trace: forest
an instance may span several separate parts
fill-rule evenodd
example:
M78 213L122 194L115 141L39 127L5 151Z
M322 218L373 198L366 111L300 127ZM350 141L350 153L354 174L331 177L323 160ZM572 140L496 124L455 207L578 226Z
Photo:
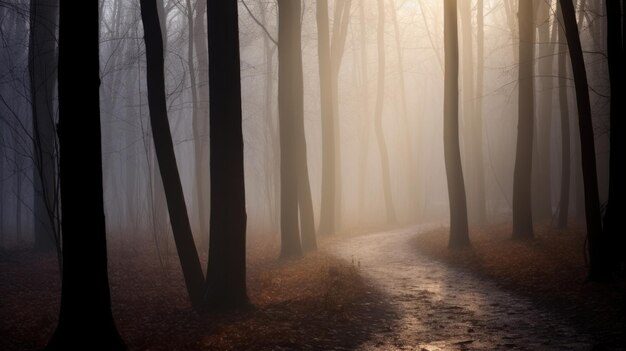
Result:
M626 350L626 230L618 223L626 202L624 130L626 74L624 0L78 0L0 0L0 350Z

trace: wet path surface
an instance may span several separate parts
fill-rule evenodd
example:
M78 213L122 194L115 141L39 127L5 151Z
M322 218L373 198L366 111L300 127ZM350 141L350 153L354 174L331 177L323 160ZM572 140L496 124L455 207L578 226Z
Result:
M591 350L592 344L589 336L579 334L556 315L532 304L528 299L506 292L493 283L452 268L423 256L415 250L415 237L420 230L418 227L357 237L344 241L340 241L328 249L335 255L360 266L360 272L389 297L389 303L396 312L395 321L390 321L388 332L380 333L361 347L361 349L446 350Z

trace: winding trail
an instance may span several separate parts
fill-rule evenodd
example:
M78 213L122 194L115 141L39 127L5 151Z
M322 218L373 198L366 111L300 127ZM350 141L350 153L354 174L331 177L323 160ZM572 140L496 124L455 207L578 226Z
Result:
M414 227L405 229L361 236L339 241L327 247L331 253L360 267L360 272L388 297L388 302L397 314L387 331L379 333L359 348L363 350L384 349L423 350L590 350L593 346L589 335L581 335L554 314L534 305L530 300L503 290L494 283L476 277L425 257L415 250L415 236L426 227Z

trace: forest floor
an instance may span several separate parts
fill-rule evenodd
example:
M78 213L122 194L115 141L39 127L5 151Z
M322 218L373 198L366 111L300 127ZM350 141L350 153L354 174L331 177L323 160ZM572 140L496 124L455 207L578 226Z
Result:
M340 237L322 240L319 251L296 260L278 260L278 245L271 240L248 239L248 292L253 307L223 315L199 315L190 308L176 255L157 255L149 250L153 243L110 243L109 271L114 315L118 329L131 350L439 350L624 350L624 281L607 285L585 283L584 238L580 230L559 231L539 226L536 239L531 241L509 240L510 226L502 225L471 231L472 248L448 251L446 227L423 226L350 237ZM54 255L42 255L23 250L0 252L0 350L40 350L51 336L57 321L60 291L57 263Z
M232 313L219 315L199 315L190 308L176 255L162 256L160 263L155 253L143 252L144 248L155 246L151 243L124 244L133 251L115 250L116 244L110 245L109 270L113 311L118 329L130 350L343 350L352 349L365 342L371 335L391 329L387 322L396 319L383 302L381 292L367 285L354 265L336 258L322 251L310 254L299 260L278 260L278 245L251 239L248 246L248 290L252 307ZM41 350L45 345L56 327L60 296L60 283L55 255L42 255L23 250L0 252L0 350Z
M387 300L399 314L392 333L376 335L358 349L462 350L624 350L624 317L624 286L621 282L610 285L597 285L585 282L585 266L583 256L584 239L580 231L556 232L545 227L539 228L537 239L525 242L509 240L510 226L503 225L471 231L472 247L465 250L447 250L447 229L443 227L418 227L372 234L339 241L332 246L332 252L347 260L355 260L362 274L387 295Z
M440 228L429 231L415 237L413 243L415 248L429 257L488 280L497 282L499 287L518 295L524 296L536 304L572 323L578 332L590 335L595 344L612 346L621 345L622 349L626 349L626 280L624 276L614 276L613 282L600 284L587 281L585 230L581 225L565 229L558 229L546 224L536 226L535 238L531 240L511 240L511 224L503 224L480 228L472 229L470 235L472 244L470 248L451 250L447 249L448 228Z

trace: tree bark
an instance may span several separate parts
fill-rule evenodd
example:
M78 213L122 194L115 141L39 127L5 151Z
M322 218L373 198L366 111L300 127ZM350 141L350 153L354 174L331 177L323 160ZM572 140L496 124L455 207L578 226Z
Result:
M157 8L156 0L141 0L140 2L146 52L148 99L155 151L161 176L173 233L191 304L196 308L201 307L204 288L204 278L194 241L190 224L176 160L167 113L165 93L164 66L163 43Z
M245 198L244 165L244 147L242 126L241 86L237 0L207 0L210 98L211 211L209 256L206 281L207 287L206 300L210 309L227 309L240 307L249 303L246 289L246 224L247 220Z
M532 162L534 101L533 84L533 40L534 36L533 23L533 1L519 1L519 71L518 128L513 190L513 238L520 239L534 237L531 203L531 184Z
M124 350L125 346L116 329L112 315L107 267L107 250L103 195L100 113L99 108L99 80L98 1L73 2L60 0L58 89L59 101L59 117L58 132L60 152L60 163L59 174L61 182L63 253L61 308L57 328L47 346L47 350L85 349L85 345L95 345L104 350Z
M575 85L579 118L579 129L581 144L581 152L585 201L585 213L587 230L589 261L589 279L593 281L603 281L608 279L610 273L607 258L608 249L605 235L603 235L601 219L596 167L595 145L586 71L576 18L576 15L572 0L559 0L563 16L563 22L568 45Z
M444 152L450 208L450 226L449 247L451 248L469 245L469 240L467 210L465 190L461 161L459 135L459 121L458 117L459 99L458 84L459 74L459 57L457 23L457 0L444 0L444 38L445 60L444 95Z

